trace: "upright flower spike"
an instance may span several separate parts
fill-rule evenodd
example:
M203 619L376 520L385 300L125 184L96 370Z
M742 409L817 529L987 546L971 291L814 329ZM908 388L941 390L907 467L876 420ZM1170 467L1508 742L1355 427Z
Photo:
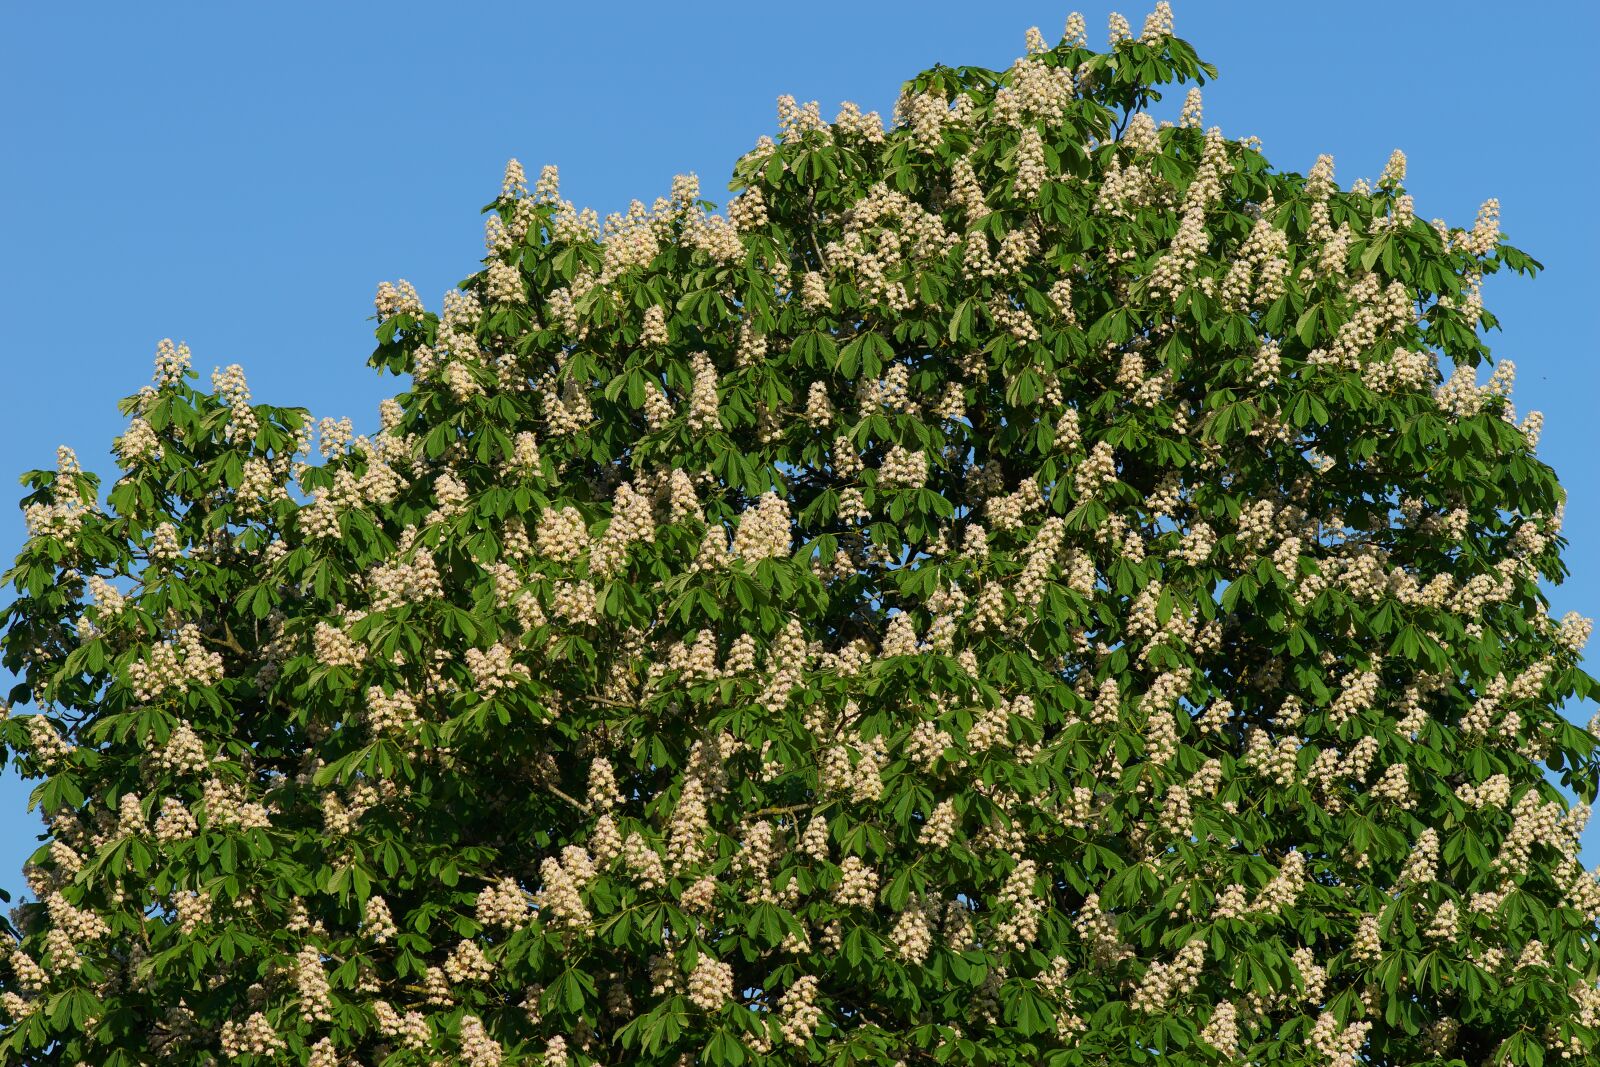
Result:
M1109 52L1090 52L1081 15L1054 47L1035 28L1007 68L935 67L904 83L892 118L780 97L777 122L737 164L722 214L692 173L606 217L561 198L557 169L507 164L486 222L483 267L429 313L406 281L378 285L375 365L408 378L368 421L257 404L236 365L199 380L187 347L161 341L152 382L125 400L117 480L103 495L70 448L24 479L26 530L0 644L21 701L0 711L0 744L36 784L47 827L0 962L0 1063L462 1063L469 1067L883 1062L1122 1063L1136 1046L1167 1064L1594 1061L1600 879L1577 861L1600 745L1557 710L1597 686L1579 667L1591 620L1551 614L1541 586L1562 576L1562 488L1533 452L1543 419L1514 410L1515 364L1482 344L1486 276L1530 261L1503 241L1498 200L1463 225L1419 226L1398 151L1372 187L1341 188L1325 155L1303 175L1270 169L1257 142L1203 127L1198 62L1160 3L1141 26L1111 17ZM1188 90L1171 130L1139 106L1174 84ZM1556 766L1581 803L1548 786Z

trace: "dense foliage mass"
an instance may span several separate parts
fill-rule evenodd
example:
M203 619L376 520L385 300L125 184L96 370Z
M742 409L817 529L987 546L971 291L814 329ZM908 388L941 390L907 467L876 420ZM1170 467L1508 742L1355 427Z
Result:
M1398 152L1375 183L1341 189L1325 156L1305 175L1271 170L1258 145L1202 128L1198 90L1173 125L1150 118L1157 86L1212 76L1158 6L1138 37L1115 15L1109 51L1088 50L1078 16L1053 48L1035 30L1009 70L936 67L907 83L892 118L779 100L779 130L739 161L724 217L682 176L667 197L603 220L560 199L553 167L529 189L515 160L487 214L486 266L429 313L406 283L379 287L376 366L411 378L373 431L253 402L237 366L197 390L186 347L162 342L154 384L131 397L108 493L63 449L58 469L26 475L29 540L8 578L19 594L4 616L4 664L21 678L2 736L49 821L0 969L0 1060L38 1064L580 1065L775 1064L1526 1064L1591 1057L1600 1035L1600 884L1574 858L1583 821L1545 774L1594 799L1598 743L1557 711L1596 686L1577 664L1590 623L1549 617L1539 580L1560 580L1562 489L1534 452L1539 419L1513 420L1506 361L1480 386L1483 275L1538 266L1502 240L1492 200L1467 229L1416 218Z

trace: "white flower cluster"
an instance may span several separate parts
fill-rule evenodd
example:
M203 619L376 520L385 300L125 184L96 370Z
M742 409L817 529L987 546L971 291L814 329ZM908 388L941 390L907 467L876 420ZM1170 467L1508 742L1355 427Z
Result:
M652 543L655 539L654 505L650 497L637 491L631 482L623 482L617 488L613 497L611 517L604 533L594 546L590 556L590 572L598 576L613 576L620 572L626 561L629 546L636 543Z
M638 833L630 833L623 844L621 853L624 865L632 878L643 890L659 888L666 883L667 877L665 866L660 854Z
M198 831L197 821L187 806L178 798L168 797L162 800L160 811L152 829L157 842L163 844L170 844L193 837Z
M1432 827L1425 828L1413 845L1399 878L1399 884L1405 886L1426 884L1436 880L1440 851L1440 843L1437 831Z
M1236 1056L1240 1037L1237 1010L1232 1003L1224 1001L1214 1005L1209 1019L1199 1035L1202 1041L1221 1052L1225 1057L1231 1059Z
M335 1045L331 1037L323 1037L312 1045L306 1067L341 1067L341 1062Z
M1207 950L1205 941L1197 938L1187 941L1172 960L1165 962L1151 962L1129 1002L1132 1010L1145 1013L1159 1013L1175 998L1185 996L1196 988L1203 969Z
M669 343L669 336L666 323L665 309L658 305L651 305L645 309L641 329L641 343L648 346L663 347Z
M705 1012L710 1013L717 1011L733 999L733 970L730 964L702 953L688 979L687 996L691 1003Z
M512 264L496 260L489 264L485 278L484 293L490 303L502 305L513 305L526 303L527 293L520 268Z
M1141 43L1153 46L1159 44L1164 38L1172 36L1174 30L1173 13L1168 0L1159 0L1152 12L1146 17L1140 39Z
M1045 181L1050 175L1042 136L1036 127L1030 125L1023 130L1017 148L1014 162L1016 173L1013 185L1013 195L1023 202L1030 202L1037 196Z
M414 725L421 721L416 698L406 691L397 689L393 694L387 694L382 687L374 686L367 689L365 719L368 727L376 734L404 734Z
M398 929L386 900L381 896L374 895L367 900L363 906L363 929L375 944L384 945L397 935Z
M539 555L553 560L567 562L576 561L587 549L590 542L585 521L578 509L569 505L558 509L548 509L542 512L536 524L534 542Z
M214 685L221 679L224 667L222 655L205 647L199 628L193 624L187 624L180 628L173 643L160 643L152 646L149 660L134 660L127 668L129 684L137 701L150 703L170 688L186 693L191 687L206 687Z
M191 354L187 344L176 344L170 339L162 339L158 344L155 360L155 371L153 380L158 388L168 388L181 385L185 377L189 375L191 364Z
M1209 248L1209 237L1205 223L1205 214L1221 197L1223 180L1232 170L1227 154L1227 143L1214 128L1206 133L1204 153L1195 177L1185 191L1178 232L1168 250L1157 262L1151 274L1149 288L1153 297L1165 294L1175 297L1184 289L1186 279L1194 272L1200 256ZM1134 129L1130 122L1129 134Z
M323 965L321 952L314 946L307 945L297 954L293 970L295 984L299 995L302 1017L311 1023L332 1021L333 1004L329 982Z
M767 224L768 216L764 197L760 188L752 186L746 189L730 201L727 207L728 217L738 231L745 232L757 229Z
M945 798L927 816L918 834L918 843L932 849L941 849L947 847L954 841L958 831L960 821L952 798Z
M820 984L816 976L803 974L794 979L778 1000L781 1019L780 1030L782 1040L793 1047L802 1048L807 1044L815 1033L821 1021L822 1011L816 1002Z
M464 658L468 669L472 676L475 691L487 700L502 691L527 682L531 677L526 667L513 661L514 650L501 642L485 650L470 648L465 651Z
M1009 70L1010 84L997 90L991 112L991 123L1004 128L1026 127L1042 119L1048 128L1058 124L1075 97L1077 88L1074 70L1065 66L1050 66L1031 52L1014 60ZM969 96L958 97L957 108L964 108L962 101L971 101ZM967 121L959 115L954 121Z
M923 721L916 726L908 737L904 745L905 755L924 769L931 770L934 763L955 743L952 735L938 726L935 721Z
M136 416L130 422L126 431L114 440L113 448L125 469L132 469L145 462L160 460L162 453L159 437L143 417Z
M152 564L170 564L179 559L181 555L182 548L176 526L168 521L157 524L152 533L150 541L146 548L146 553Z
M1044 902L1035 895L1035 886L1038 876L1037 864L1031 859L1021 859L1008 875L994 905L1006 916L995 926L994 935L997 943L1019 952L1027 950L1038 936L1039 926L1044 909Z
M1355 1067L1360 1061L1360 1053L1372 1024L1367 1021L1355 1021L1343 1027L1334 1014L1326 1011L1320 1014L1308 1037L1308 1044L1333 1067Z
M251 397L242 367L238 364L232 364L224 370L220 368L214 370L212 377L213 388L217 396L228 406L230 413L229 421L224 431L224 439L229 442L249 442L256 435L260 424L250 403Z
M23 718L28 734L30 754L46 772L50 772L75 751L77 747L62 737L53 722L42 713Z
M1099 491L1117 480L1116 464L1112 447L1104 440L1094 445L1086 459L1079 464L1074 474L1074 487L1079 497L1084 499L1093 498Z
M852 855L844 858L839 867L839 879L833 891L833 900L841 906L871 908L876 900L879 884L879 872L865 864L861 857Z
M592 858L583 848L568 845L560 858L547 857L540 863L540 876L544 884L536 895L535 906L546 924L557 923L569 926L584 926L590 921L591 915L581 895L596 873Z
M380 322L401 315L405 315L420 318L425 312L420 298L415 288L406 279L400 279L397 283L381 282L377 288L375 307Z
M424 1015L416 1010L407 1011L403 1017L385 1000L374 1000L371 1005L378 1032L389 1038L398 1040L404 1049L419 1049L425 1046L431 1038L431 1030Z
M928 455L924 452L908 450L897 444L889 449L879 469L878 486L884 488L923 488L926 484L929 471Z
M1460 233L1456 245L1472 255L1480 257L1485 256L1495 248L1502 236L1499 229L1500 204L1498 199L1491 198L1481 205L1472 230Z
M753 562L763 559L787 557L792 546L791 518L788 503L774 491L769 490L741 514L734 536L732 550L735 555Z
M1017 343L1026 344L1039 340L1039 331L1028 311L1011 302L1011 298L997 294L986 306L992 321L997 327L1006 331Z
M685 229L684 237L688 246L702 252L715 262L726 265L738 264L744 257L745 249L740 237L740 229L733 221L718 215L700 215L695 216Z
M314 657L321 666L356 668L365 663L367 650L358 644L340 628L324 620L319 620L314 628L312 645Z
M1495 869L1514 876L1528 873L1536 847L1546 846L1565 851L1569 839L1576 837L1581 828L1574 829L1569 814L1558 801L1543 802L1537 789L1527 789L1516 801L1512 808L1512 827L1501 843L1500 851L1494 861ZM1572 808L1571 812L1582 812L1581 818L1587 818L1587 808Z
M526 894L512 877L504 877L497 882L484 887L476 898L475 913L478 922L486 926L500 926L515 930L526 923L529 912L529 902Z
M207 779L203 786L201 802L205 810L208 826L236 826L243 829L270 827L271 823L268 809L259 802L245 800L245 788L240 782L227 782L214 777Z
M717 372L706 352L696 352L691 357L692 382L688 418L689 428L696 433L702 433L720 427Z
M817 311L830 309L831 305L831 297L828 290L826 280L821 274L815 271L808 271L803 275L800 293L802 305L808 310Z
M552 608L558 617L575 626L592 626L598 624L600 608L597 591L591 583L584 581L557 582L552 595Z
M490 1036L481 1019L473 1014L464 1015L460 1024L460 1043L462 1059L466 1067L500 1067L503 1056L503 1047Z
M1350 719L1365 712L1374 705L1381 680L1376 670L1352 670L1345 678L1340 692L1329 709L1329 721L1335 725L1342 725Z
M1371 793L1377 799L1390 802L1405 811L1415 806L1415 795L1411 786L1406 765L1402 763L1396 763L1388 766L1378 781L1372 786Z
M463 983L488 981L493 976L493 966L478 943L469 939L460 940L445 961L443 967L444 972L451 982L459 984Z
M230 1019L223 1023L219 1037L222 1053L229 1059L236 1059L242 1056L269 1058L286 1049L286 1042L264 1013L258 1011L251 1014L242 1025Z
M898 917L890 933L890 939L899 958L913 965L920 965L925 962L934 945L934 936L925 902L914 898Z

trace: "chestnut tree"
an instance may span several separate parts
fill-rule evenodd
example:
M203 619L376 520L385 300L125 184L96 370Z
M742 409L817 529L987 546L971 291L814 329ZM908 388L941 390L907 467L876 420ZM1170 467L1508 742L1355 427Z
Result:
M1328 156L1300 175L1203 123L1199 84L1213 75L1159 5L1138 34L1115 15L1107 48L1090 49L1078 15L1054 46L1035 29L1007 70L936 66L905 83L892 117L779 99L777 129L737 162L723 214L683 175L660 200L600 219L512 161L486 215L484 266L429 311L405 282L378 287L375 366L402 379L371 428L254 402L236 365L199 384L187 347L161 342L154 381L127 399L109 487L62 449L57 468L25 475L28 541L8 575L2 661L20 680L0 736L48 822L0 957L0 1060L41 1065L678 1065L1521 1064L1592 1059L1600 1033L1600 884L1575 858L1600 768L1596 739L1559 710L1597 688L1578 663L1590 622L1549 616L1541 584L1562 579L1562 488L1536 453L1539 416L1515 419L1510 362L1490 360L1482 279L1539 265L1503 239L1494 200L1464 227L1417 216L1398 151L1375 181L1340 186ZM1175 123L1151 117L1165 87L1189 83Z

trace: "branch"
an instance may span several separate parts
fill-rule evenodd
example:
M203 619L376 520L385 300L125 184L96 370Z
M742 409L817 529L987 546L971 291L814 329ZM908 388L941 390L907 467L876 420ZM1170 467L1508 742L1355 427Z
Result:
M225 640L221 642L225 647L242 657L248 657L248 653L242 646L231 630L231 626L225 621L223 624L223 631Z
M807 192L809 217L807 221L807 230L817 262L817 269L819 273L825 271L826 263L817 238L815 228L816 214L814 189L808 187Z
M809 802L796 804L763 808L749 814L751 818L765 815L776 815L789 814L811 808L815 805Z
M574 798L555 785L548 783L544 783L544 788L557 797L569 803L587 815L592 813L590 807L585 803Z

